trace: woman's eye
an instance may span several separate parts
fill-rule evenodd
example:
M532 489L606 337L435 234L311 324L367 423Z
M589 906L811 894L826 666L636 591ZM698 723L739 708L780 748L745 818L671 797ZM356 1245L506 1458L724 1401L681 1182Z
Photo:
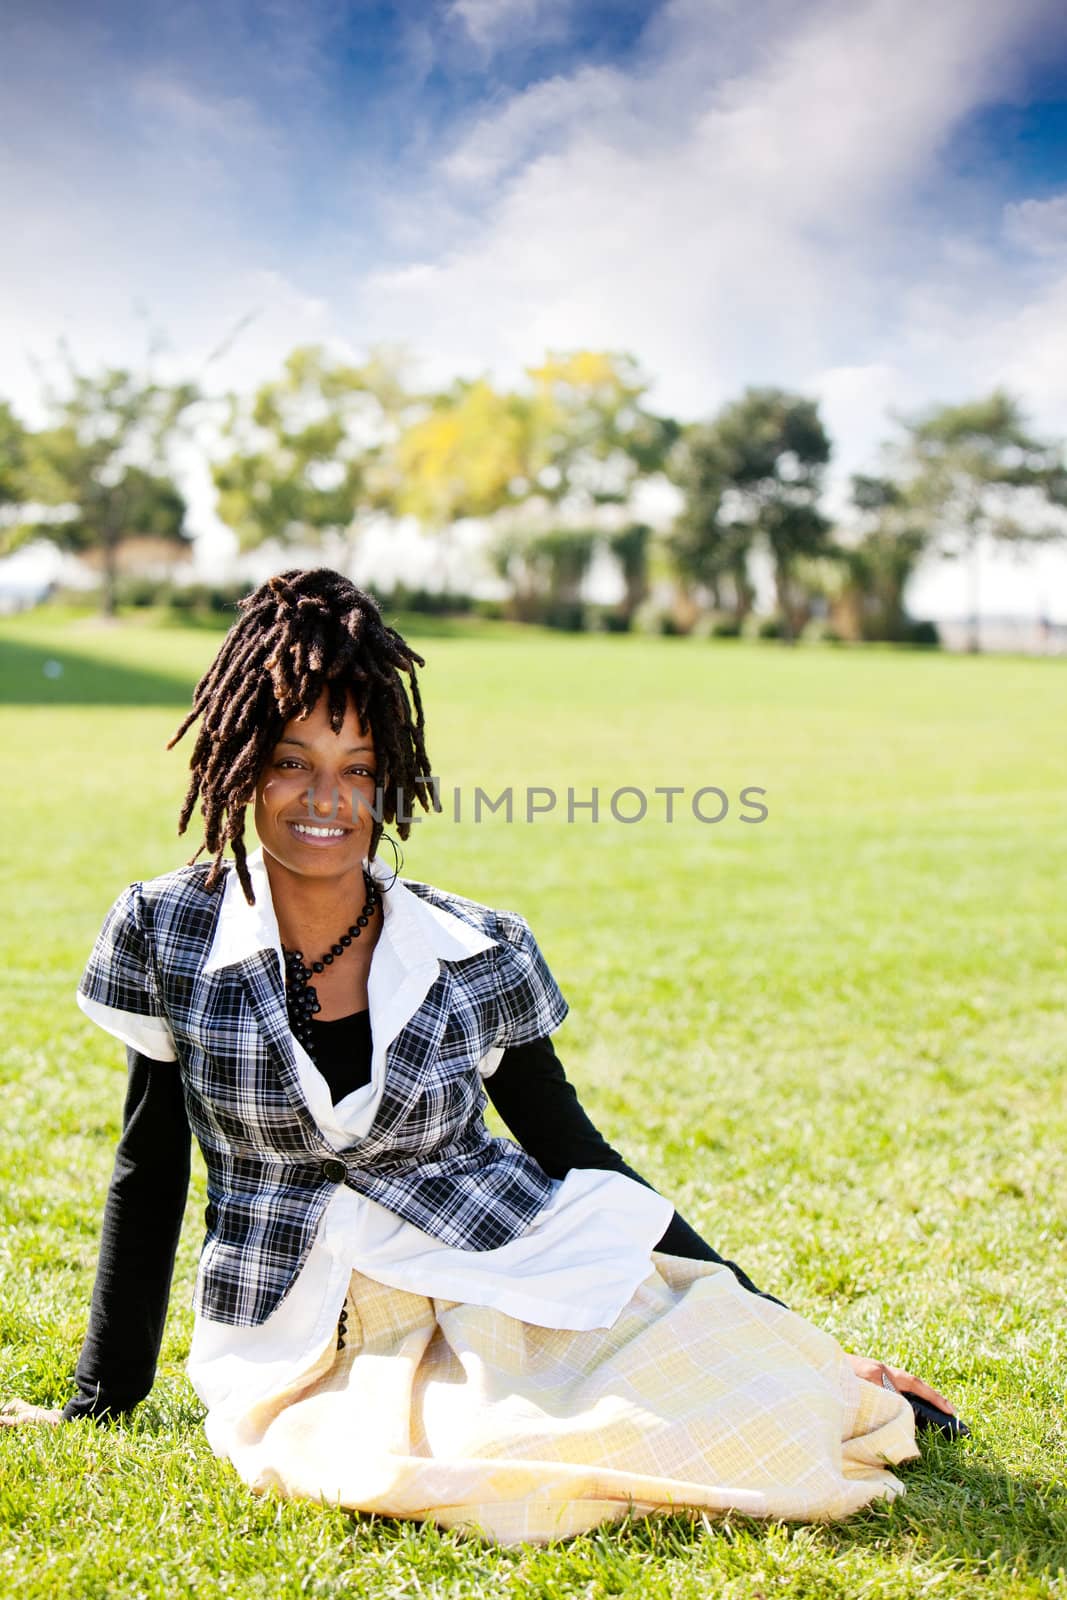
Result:
M288 768L299 770L304 769L304 763L298 758L280 758L275 765L281 770ZM354 766L347 769L350 774L374 780L375 776L374 770L364 766Z

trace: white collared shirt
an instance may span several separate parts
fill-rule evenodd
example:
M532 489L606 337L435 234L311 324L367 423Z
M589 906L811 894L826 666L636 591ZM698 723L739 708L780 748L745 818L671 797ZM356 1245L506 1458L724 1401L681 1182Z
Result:
M282 1304L259 1326L239 1327L197 1315L187 1369L193 1386L209 1409L208 1432L214 1446L224 1450L226 1433L244 1406L297 1373L332 1340L352 1269L413 1294L486 1305L539 1326L578 1329L610 1326L651 1269L650 1253L674 1215L670 1201L618 1172L582 1169L555 1184L551 1202L519 1237L493 1250L471 1251L447 1245L347 1186L339 1186L325 1210L310 1254ZM415 894L400 880L384 887L392 873L377 859L365 864L382 887L383 925L367 973L372 1043L371 1081L333 1104L328 1084L295 1036L292 1042L303 1095L327 1141L339 1150L369 1130L383 1091L387 1047L418 1009L440 972L439 959L459 959L490 947L494 941L454 915ZM248 905L235 871L228 873L205 972L215 971L263 950L274 950L283 983L285 962L262 847L247 857L256 904ZM106 1008L78 994L78 1003L96 1023L156 1060L177 1058L166 1024ZM478 1064L484 1076L494 1071L504 1050L494 1047Z

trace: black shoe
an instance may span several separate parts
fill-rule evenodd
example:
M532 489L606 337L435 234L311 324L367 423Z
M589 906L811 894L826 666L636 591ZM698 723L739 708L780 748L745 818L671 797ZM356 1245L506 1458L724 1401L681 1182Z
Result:
M970 1437L971 1431L967 1424L956 1416L937 1407L913 1394L906 1391L897 1391L902 1393L911 1406L915 1417L916 1433L926 1430L936 1430L947 1438Z

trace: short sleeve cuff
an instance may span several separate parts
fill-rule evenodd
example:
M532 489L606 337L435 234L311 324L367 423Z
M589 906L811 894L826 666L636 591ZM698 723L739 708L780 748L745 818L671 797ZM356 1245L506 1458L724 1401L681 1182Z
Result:
M122 1042L155 1059L176 1060L173 1035L158 993L150 932L146 924L141 883L135 883L124 889L108 912L77 987L76 1001L87 1016Z
M529 1043L553 1032L568 1015L569 1006L547 964L528 923L516 912L499 912L498 921L503 938L499 941L496 953L500 1023L493 1047L502 1050L510 1046Z
M172 1061L178 1058L170 1025L163 1019L126 1011L103 1004L88 997L78 990L75 996L77 1003L85 1015L104 1030L149 1058L159 1061Z

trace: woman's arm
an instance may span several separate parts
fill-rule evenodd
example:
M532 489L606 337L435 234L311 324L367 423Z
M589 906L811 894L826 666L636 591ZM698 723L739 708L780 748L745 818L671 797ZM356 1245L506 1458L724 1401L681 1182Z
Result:
M648 1187L652 1187L607 1143L584 1111L555 1051L549 1035L528 1043L506 1047L497 1069L483 1080L488 1098L513 1135L549 1176L560 1179L573 1168L592 1168L619 1171ZM776 1298L759 1290L739 1266L717 1254L676 1211L657 1249L686 1258L721 1262L727 1265L746 1289L781 1304Z
M127 1046L128 1082L121 1133L104 1211L99 1257L87 1332L74 1374L79 1392L60 1413L64 1421L89 1416L99 1420L127 1412L149 1393L154 1380L189 1181L191 1137L176 1062L154 1060Z

